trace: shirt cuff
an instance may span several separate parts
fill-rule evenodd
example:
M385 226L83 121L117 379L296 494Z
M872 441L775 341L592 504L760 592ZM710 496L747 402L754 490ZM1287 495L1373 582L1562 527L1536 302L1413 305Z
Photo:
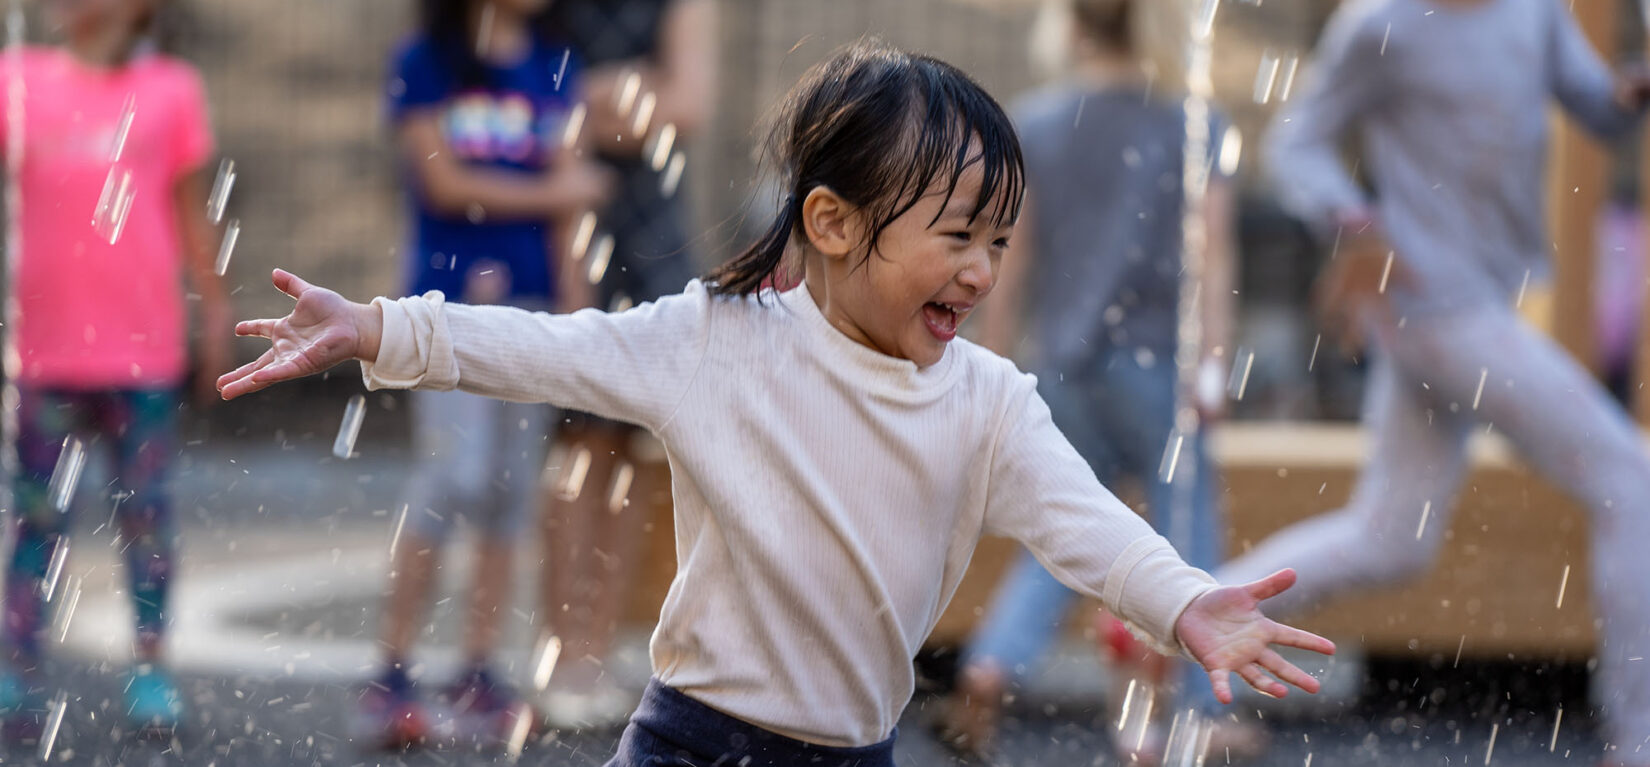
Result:
M1211 575L1185 563L1161 535L1135 541L1116 561L1107 580L1105 603L1113 606L1130 631L1158 652L1168 655L1181 655L1186 653L1175 632L1175 626L1180 616L1193 601L1219 585Z
M444 312L445 297L440 291L431 291L422 296L398 299L376 298L371 304L381 312L382 324L379 353L376 362L361 362L363 382L368 390L395 389L451 390L457 387L459 372Z

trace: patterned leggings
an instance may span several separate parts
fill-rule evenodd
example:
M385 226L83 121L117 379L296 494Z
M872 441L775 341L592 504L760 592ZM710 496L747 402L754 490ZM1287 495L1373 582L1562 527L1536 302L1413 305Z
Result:
M135 606L137 647L141 655L154 656L160 651L167 614L167 588L173 565L173 538L166 484L172 459L176 452L176 413L179 396L171 389L84 391L20 387L18 448L20 476L16 478L15 546L9 564L4 607L4 657L28 668L38 659L46 615L45 588L51 559L70 528L70 512L57 512L48 496L48 487L66 437L72 435L84 441L88 452L105 444L115 460L116 515ZM75 496L85 501L87 487Z

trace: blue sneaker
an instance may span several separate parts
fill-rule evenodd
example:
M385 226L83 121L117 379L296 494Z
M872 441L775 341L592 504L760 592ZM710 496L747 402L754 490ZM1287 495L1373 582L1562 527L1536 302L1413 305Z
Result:
M154 664L138 664L130 674L125 692L128 720L134 727L151 732L167 732L175 729L183 714L184 707L180 692L169 673Z

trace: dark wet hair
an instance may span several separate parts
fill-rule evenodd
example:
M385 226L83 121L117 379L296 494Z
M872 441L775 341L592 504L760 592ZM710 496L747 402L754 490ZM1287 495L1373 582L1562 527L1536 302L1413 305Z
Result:
M780 175L783 195L777 217L758 241L706 276L712 294L743 295L754 293L782 270L787 245L805 237L801 221L803 201L815 187L826 186L868 215L867 260L889 224L912 208L938 182L944 182L948 201L965 169L980 163L984 180L969 221L988 214L995 226L1018 219L1025 186L1021 149L1009 118L984 89L959 69L935 58L905 53L871 40L847 46L810 70L784 100L765 150Z
M475 0L419 0L419 21L421 33L434 47L436 52L449 71L456 73L460 87L468 88L487 87L492 85L488 68L476 53L476 31L470 26L470 8ZM529 28L541 42L550 42L556 39L547 9L539 12L529 21Z
M1097 43L1123 53L1133 53L1136 49L1134 19L1134 0L1072 0L1071 7L1077 26L1084 36Z

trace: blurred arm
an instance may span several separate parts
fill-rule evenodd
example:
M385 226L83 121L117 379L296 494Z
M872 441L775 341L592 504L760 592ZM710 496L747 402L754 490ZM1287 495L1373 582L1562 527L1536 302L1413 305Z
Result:
M1203 358L1229 357L1235 316L1236 250L1234 189L1230 178L1214 176L1209 180L1202 211L1206 234L1206 243L1200 288Z
M398 129L398 139L402 157L421 193L421 197L432 210L451 216L467 216L472 206L479 206L489 220L541 220L572 212L588 203L587 191L565 184L555 183L543 175L467 166L452 154L443 137L438 117L432 110L419 110L403 118Z
M639 94L652 94L656 100L650 119L642 130L654 137L665 124L673 124L678 139L704 130L716 105L718 78L716 42L719 30L715 0L677 0L669 4L660 25L658 63L622 62L593 69L585 78L587 102L590 110L590 130L596 137L596 145L606 154L617 156L637 156L644 150L647 136L636 134L635 106L622 114L617 108L617 94L631 74L639 78Z
M1642 98L1623 91L1622 84L1604 63L1584 34L1572 13L1553 2L1547 4L1554 18L1551 23L1550 86L1552 92L1569 114L1588 130L1604 138L1618 137L1632 130L1643 110Z
M188 282L192 290L201 297L201 318L203 325L197 356L200 371L207 382L228 370L231 362L230 341L232 337L233 318L223 280L216 274L215 261L221 233L207 219L208 182L205 170L197 170L180 177L174 186L174 207L177 216Z
M667 11L661 34L660 69L655 74L658 103L654 120L655 124L673 123L681 135L692 135L703 129L708 122L716 102L718 77L716 44L719 30L714 0L676 0Z
M1317 227L1332 226L1345 212L1367 210L1368 200L1341 157L1341 143L1351 126L1372 110L1382 95L1380 35L1369 35L1364 15L1343 9L1332 17L1318 45L1312 70L1306 73L1301 91L1274 119L1265 146L1268 174L1278 191L1280 202L1293 214Z

